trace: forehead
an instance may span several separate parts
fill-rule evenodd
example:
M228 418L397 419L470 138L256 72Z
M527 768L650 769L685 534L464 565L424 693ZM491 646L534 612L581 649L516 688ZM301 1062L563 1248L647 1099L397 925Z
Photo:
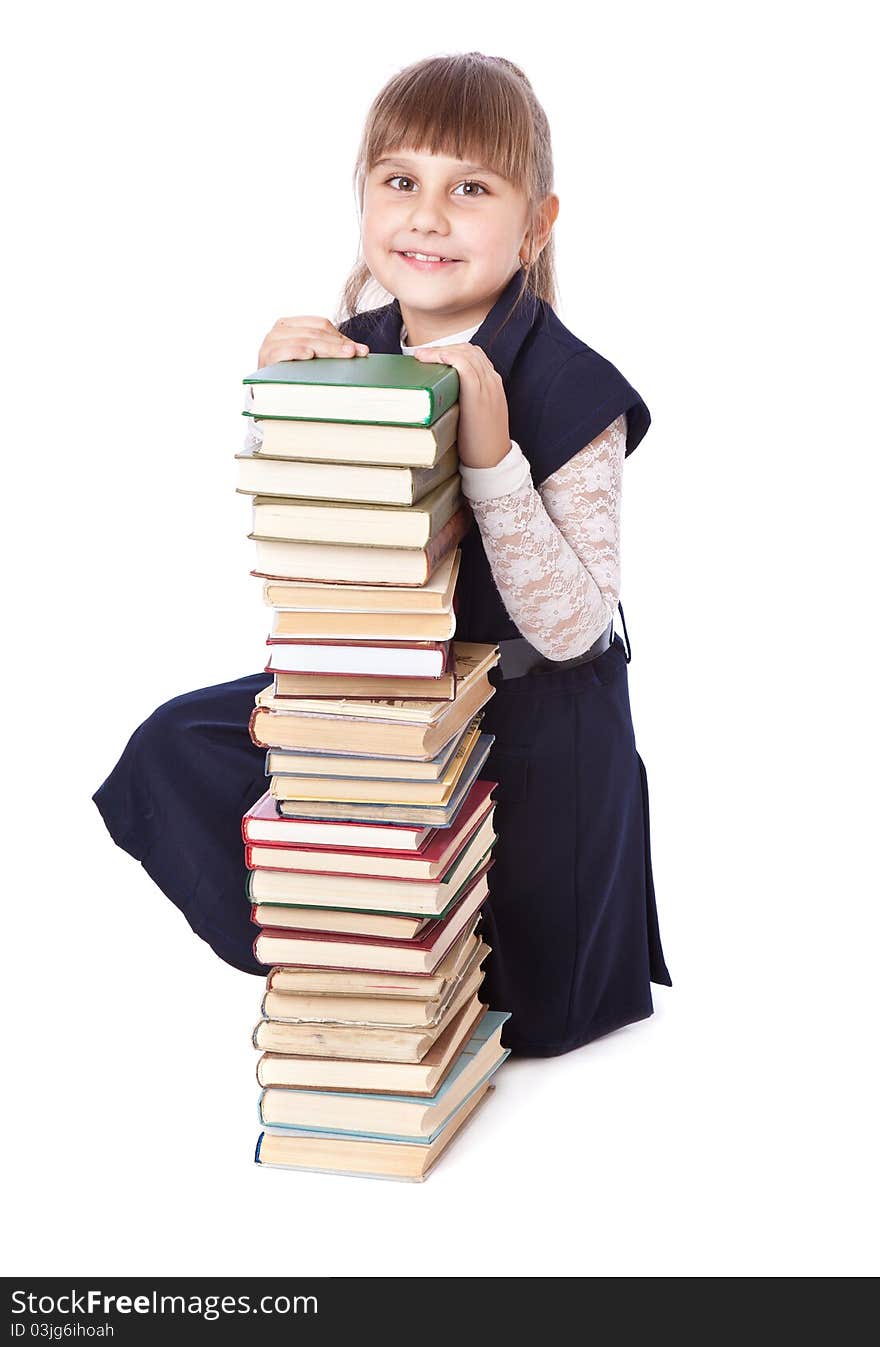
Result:
M477 172L497 177L502 176L487 164L478 162L468 162L452 157L428 151L421 151L410 149L401 149L396 151L387 151L373 163L373 169L395 167L414 170L434 166L440 171L464 174Z

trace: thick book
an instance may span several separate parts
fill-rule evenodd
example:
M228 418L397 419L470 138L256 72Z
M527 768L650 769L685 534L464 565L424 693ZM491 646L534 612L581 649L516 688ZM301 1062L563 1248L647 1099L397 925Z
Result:
M254 942L254 955L258 962L265 964L303 964L315 966L395 972L432 973L462 930L478 913L488 897L487 873L495 861L491 859L475 875L449 915L442 921L432 923L430 930L411 941L387 940L349 935L331 935L264 927Z
M419 935L429 924L431 917L399 914L384 910L371 911L352 908L332 907L328 905L299 905L260 902L251 905L251 921L259 927L282 929L286 928L392 938L411 939Z
M408 1095L432 1096L449 1073L463 1045L471 1038L488 1009L475 997L449 1023L423 1059L415 1063L386 1063L364 1060L336 1059L264 1052L257 1064L257 1081L263 1087L291 1087L306 1089L404 1093Z
M324 850L386 851L401 855L414 855L422 852L438 831L431 827L399 825L391 823L379 825L317 819L290 818L282 821L291 827L289 832L271 837L265 836L255 840L275 842L285 846L299 846ZM263 819L281 821L275 802L268 791L251 808L265 811Z
M456 625L456 613L451 609L430 613L390 613L386 612L352 613L332 611L297 611L274 609L270 632L270 640L339 640L355 642L376 640L382 642L446 642L454 636Z
M280 675L321 675L374 677L386 680L417 677L435 679L443 675L449 666L451 651L451 641L425 641L419 642L323 640L317 641L269 637L267 643L269 650L265 672Z
M451 987L465 971L481 941L475 933L479 920L478 916L460 935L433 974L389 973L366 970L339 970L300 965L296 966L276 965L268 971L265 990L320 996L396 999L408 1001L427 1001L448 996Z
M491 700L496 691L487 674L500 658L498 647L470 647L489 654L471 661L461 650L461 643L455 641L456 695L452 701L396 699L342 698L332 701L304 698L282 701L275 697L270 687L257 694L248 729L253 743L260 748L286 748L306 750L345 751L368 757L431 759Z
M280 853L272 867L295 871L389 878L429 879L440 876L453 861L494 807L491 795L496 783L479 777L473 783L453 824L447 829L433 829L422 845L400 845L396 833L382 839L390 845L372 845L376 839L362 840L369 825L355 823L348 834L331 827L319 836L328 840L303 842L299 838L298 819L277 816L272 796L267 791L242 817L242 834L244 843L259 852Z
M257 1164L273 1167L342 1174L348 1176L416 1182L424 1181L494 1088L493 1082L489 1080L477 1088L449 1120L432 1142L378 1140L370 1136L335 1136L292 1129L285 1133L262 1131L258 1137L255 1158Z
M275 989L269 982L261 1004L261 1011L264 1016L278 1021L319 1023L392 1025L409 1027L430 1026L437 1023L464 979L489 956L492 948L476 936L468 944L468 956L460 971L447 980L441 994L421 998L379 995L293 992Z
M314 920L308 924L321 929L321 914L329 909L346 909L354 917L372 913L393 913L414 917L437 917L442 915L495 844L492 815L485 815L469 840L438 880L388 880L353 874L320 874L298 870L278 870L262 867L251 872L251 901L270 912L288 913L283 921L264 921L263 925L299 925L297 918L314 909ZM283 847L252 847L248 858L273 859Z
M369 547L413 549L425 548L455 513L462 501L460 474L456 474L437 486L414 506L384 506L316 500L304 501L260 494L253 498L253 537L264 540L291 541Z
M242 414L257 421L262 438L258 452L280 457L324 462L423 467L432 467L456 442L460 411L457 401L428 427L419 427L359 424L356 434L344 423L285 419L257 418L249 410Z
M440 562L423 584L412 586L378 584L370 585L336 580L319 583L302 580L264 580L263 585L264 603L280 612L303 616L318 610L325 614L332 612L342 617L349 615L375 617L379 615L416 616L438 616L451 613L455 589L460 568L461 549L455 546Z
M443 829L453 826L462 808L488 757L490 736L481 736L477 746L470 756L451 794L445 803L425 805L404 803L335 802L326 800L312 802L301 800L292 801L283 799L277 801L279 811L283 816L315 817L372 823L386 821L407 824L421 824Z
M462 983L437 1025L408 1028L397 1026L312 1024L261 1019L253 1030L253 1042L255 1047L264 1051L328 1058L393 1062L419 1062L426 1056L443 1031L461 1009L475 1000L485 976L484 970L477 966Z
M251 903L251 919L256 926L280 933L286 931L296 934L300 932L333 935L351 935L373 940L378 944L421 941L429 936L432 927L441 925L454 915L460 901L467 893L475 876L484 871L491 860L496 838L493 832L490 836L481 835L454 866L446 884L433 886L441 889L435 910L427 913L405 907L404 900L398 900L399 906L379 907L378 903L383 901L383 892L401 881L368 881L377 888L374 906L348 904L343 896L328 892L328 901L303 903L267 902Z
M333 700L359 698L383 701L399 698L425 701L450 702L455 699L457 682L454 670L451 666L446 672L433 676L364 674L296 673L274 672L273 695L280 701L305 698Z
M460 734L449 741L434 758L422 762L408 759L365 758L351 753L308 753L287 749L271 749L266 752L265 771L266 776L345 776L350 778L400 780L435 782L440 779L464 738L480 725L484 712L479 712Z
M494 801L488 798L462 811L453 828L436 831L429 845L420 852L406 853L376 849L370 853L347 848L332 849L290 848L279 845L247 844L246 859L256 863L249 870L248 896L252 902L319 904L333 893L346 893L347 905L369 909L367 882L377 884L376 893L387 879L395 883L388 891L388 907L374 904L376 910L416 912L433 915L443 906L443 894L432 895L429 888L398 889L399 884L434 885L446 883L459 859L486 837L484 849L491 845L494 838ZM349 894L342 880L352 879L355 891ZM281 851L285 864L278 866L274 858ZM261 867L261 858L274 863Z
M321 421L428 427L458 402L459 382L457 370L447 364L423 362L405 354L371 354L355 358L318 357L307 361L287 361L270 364L244 378L243 383L252 389L253 399L251 410L255 417L288 418Z
M357 1134L369 1132L387 1139L417 1138L433 1141L451 1114L509 1057L509 1050L501 1046L502 1027L511 1014L489 1009L468 1042L462 1047L445 1081L430 1098L414 1097L405 1094L285 1089L273 1087L262 1090L258 1102L259 1121L265 1127L278 1129L286 1127Z
M247 536L256 543L256 564L251 573L255 576L271 580L290 580L402 588L420 588L428 581L469 530L474 518L465 499L437 535L424 548L372 547L258 538L253 531Z
M286 775L272 779L270 793L277 801L328 800L387 804L398 803L420 805L447 804L473 753L491 746L495 737L473 730L463 741L459 740L458 747L439 780L430 782L383 778L299 776Z
M234 455L239 464L237 491L243 494L408 506L414 505L441 483L458 472L458 455L452 447L437 464L429 468L368 466L333 463L302 462L268 455L265 451L244 450Z
M295 816L290 818L278 814L278 805L270 791L266 791L242 816L241 831L244 844L284 852L276 868L295 870L383 877L429 878L441 874L470 838L494 803L490 797L497 783L487 778L477 778L472 783L453 824L448 829L422 828L400 825L384 830L356 820L347 825L322 821L304 822Z
M374 906L347 904L344 896L328 892L328 901L303 903L271 902L251 903L251 919L255 925L268 930L363 936L380 942L401 940L412 941L428 934L431 926L445 921L453 912L460 898L466 891L473 876L484 868L491 858L496 836L492 833L480 838L455 865L447 883L433 886L442 890L437 896L437 910L426 913L405 907L403 898L396 901L401 905L378 906L384 899L382 888L388 889L400 881L369 881L377 887Z

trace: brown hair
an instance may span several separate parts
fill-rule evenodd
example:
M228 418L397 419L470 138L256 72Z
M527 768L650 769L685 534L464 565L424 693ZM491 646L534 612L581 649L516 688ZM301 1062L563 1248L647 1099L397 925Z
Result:
M384 86L369 109L358 153L353 180L360 212L363 208L365 180L375 162L389 152L407 148L485 163L526 194L529 204L528 229L536 227L540 202L553 190L553 168L549 123L523 70L504 58L470 52L427 58L403 69ZM555 307L557 288L552 232L536 260L530 257L522 268L525 280L519 299L528 291ZM344 286L337 323L359 312L363 295L372 277L366 262L359 257Z

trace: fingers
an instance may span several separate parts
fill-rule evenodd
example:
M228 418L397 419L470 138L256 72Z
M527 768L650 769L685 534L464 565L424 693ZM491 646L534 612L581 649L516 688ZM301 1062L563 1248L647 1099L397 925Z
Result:
M369 347L364 343L355 342L337 330L328 319L318 316L310 315L299 317L286 317L278 319L262 343L258 357L258 368L286 360L310 359L315 357L348 358L369 354Z
M412 352L413 356L425 363L442 363L451 365L458 371L459 375L473 381L481 386L486 386L495 381L502 383L501 378L482 348L469 343L460 343L447 346L421 347Z

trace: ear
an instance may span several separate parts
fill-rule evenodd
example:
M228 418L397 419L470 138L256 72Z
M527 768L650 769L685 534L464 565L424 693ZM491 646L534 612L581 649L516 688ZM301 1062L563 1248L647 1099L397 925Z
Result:
M520 259L524 266L530 254L533 262L546 245L559 211L560 202L558 196L554 193L550 193L543 200L538 210L536 224L534 230L528 232L524 241L525 246L520 255ZM526 255L522 256L523 250Z

